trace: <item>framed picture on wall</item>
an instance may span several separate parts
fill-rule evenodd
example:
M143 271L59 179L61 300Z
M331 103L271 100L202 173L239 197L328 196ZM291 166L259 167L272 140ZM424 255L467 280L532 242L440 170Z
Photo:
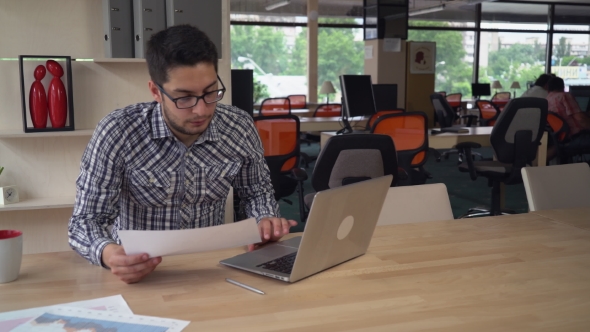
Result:
M436 65L436 42L411 42L410 45L409 61L410 65L410 74L434 74Z
M25 133L57 131L74 131L74 119L72 83L71 56L23 55L19 55L20 82L22 105L23 128Z

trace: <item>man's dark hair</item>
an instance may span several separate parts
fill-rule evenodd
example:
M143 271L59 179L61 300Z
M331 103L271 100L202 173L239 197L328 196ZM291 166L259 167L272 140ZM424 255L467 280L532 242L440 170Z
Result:
M541 74L537 79L534 84L535 86L539 86L543 87L549 82L552 77L551 75L547 74Z
M564 81L562 78L558 77L554 77L550 79L548 85L548 91L551 92L555 91L559 92L563 92L565 88Z
M214 65L216 73L218 69L218 56L216 48L214 44L204 32L191 25L184 24L170 27L154 34L149 40L147 44L146 59L151 79L156 83L162 85L168 81L168 71L180 66L192 66L202 63L208 63Z

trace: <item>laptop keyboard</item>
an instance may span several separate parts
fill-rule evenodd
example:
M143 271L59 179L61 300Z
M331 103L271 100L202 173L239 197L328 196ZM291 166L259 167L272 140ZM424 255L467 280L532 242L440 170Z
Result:
M292 253L273 260L257 265L257 267L287 274L291 274L295 259L297 252Z

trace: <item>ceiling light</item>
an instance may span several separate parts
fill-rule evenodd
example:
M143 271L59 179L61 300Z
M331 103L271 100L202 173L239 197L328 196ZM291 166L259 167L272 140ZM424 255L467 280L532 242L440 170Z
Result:
M408 13L409 16L415 16L430 13L436 12L444 10L445 6L446 5L442 4L441 5L430 7L420 9L416 10L413 10Z
M279 1L272 4L266 6L265 9L268 11L270 11L280 7L288 5L290 2L290 0L282 0L284 1Z

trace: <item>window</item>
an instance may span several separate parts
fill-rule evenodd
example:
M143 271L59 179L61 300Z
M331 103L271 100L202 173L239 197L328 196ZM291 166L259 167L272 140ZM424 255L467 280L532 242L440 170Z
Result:
M307 94L307 85L306 70L307 66L306 49L306 29L299 27L284 27L241 25L232 25L230 29L231 37L231 68L236 69L253 69L255 80L259 84L255 88L259 94L254 97L257 102L264 98L271 97L282 97L292 94ZM300 55L302 47L304 54Z
M590 85L590 80L588 77L588 66L590 65L589 48L589 34L565 34L555 33L553 39L552 67L551 72L564 79L566 85Z
M445 91L448 93L455 93L459 92L466 96L471 96L471 85L473 69L473 41L469 47L469 36L474 32L466 31L446 31L424 30L410 30L408 40L413 41L436 41L436 68L435 91ZM434 26L441 27L448 26L448 23L423 22L424 26ZM472 50L470 54L468 50Z
M545 59L547 34L543 33L512 33L498 31L500 32L481 32L480 48L479 77L479 83L490 83L496 80L500 82L503 91L509 91L519 96L526 90L527 82L536 80L539 75L545 72ZM510 87L514 81L519 82L521 89L513 90Z

